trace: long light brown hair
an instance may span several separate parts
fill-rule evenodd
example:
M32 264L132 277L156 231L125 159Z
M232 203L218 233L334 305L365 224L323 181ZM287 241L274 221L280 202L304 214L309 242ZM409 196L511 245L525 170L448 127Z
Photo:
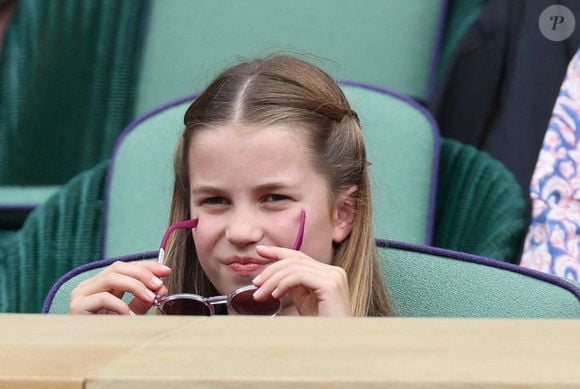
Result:
M388 315L389 308L383 283L374 238L369 174L365 146L358 118L339 87L332 78L316 66L292 56L279 55L242 63L223 71L189 107L184 118L185 129L179 141L174 160L175 180L170 215L170 223L191 218L188 158L189 145L196 131L234 124L260 126L279 124L295 124L298 131L302 131L306 137L313 166L326 179L329 190L331 206L335 205L338 195L354 185L359 188L354 195L355 218L351 234L343 242L334 245L334 265L342 267L347 274L353 311L356 316ZM204 273L198 261L191 231L177 230L168 241L166 263L174 270L165 282L171 293L195 293L207 296L218 293Z

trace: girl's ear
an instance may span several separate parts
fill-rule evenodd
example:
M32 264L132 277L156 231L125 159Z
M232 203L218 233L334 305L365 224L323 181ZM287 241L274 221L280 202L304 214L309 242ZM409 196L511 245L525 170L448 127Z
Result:
M339 194L333 213L333 243L340 243L346 239L350 234L353 227L357 201L356 194L358 190L358 186L354 185Z

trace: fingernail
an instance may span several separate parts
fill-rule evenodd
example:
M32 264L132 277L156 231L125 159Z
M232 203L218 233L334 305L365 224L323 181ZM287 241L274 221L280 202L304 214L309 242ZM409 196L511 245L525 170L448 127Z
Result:
M163 283L163 281L157 277L155 276L154 275L151 279L151 281L154 287L160 287Z
M161 266L164 270L169 271L171 271L171 268L165 265L161 264Z
M277 288L273 290L271 294L273 296L271 297L277 298L278 288Z
M153 301L154 300L156 295L151 291L151 290L147 289L146 288L145 293L149 299Z
M259 297L262 293L262 289L258 288L253 294L253 296L254 298Z
M256 284L257 283L261 280L262 277L261 274L257 275L252 281L252 283Z
M264 249L268 246L262 245L256 245L256 248L259 249Z
M136 316L136 314L132 311L130 309L129 314L129 315L134 316Z

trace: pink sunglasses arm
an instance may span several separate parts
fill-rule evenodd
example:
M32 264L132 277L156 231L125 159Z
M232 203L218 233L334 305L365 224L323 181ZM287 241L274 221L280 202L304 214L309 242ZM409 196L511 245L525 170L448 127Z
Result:
M158 256L157 263L164 264L165 250L168 238L175 229L185 228L190 229L196 228L198 224L198 219L193 219L191 220L187 220L175 223L168 228L163 237L161 243Z
M292 249L297 251L300 250L301 246L302 246L304 234L306 214L304 210L301 211L300 220L300 224L298 233L295 242Z

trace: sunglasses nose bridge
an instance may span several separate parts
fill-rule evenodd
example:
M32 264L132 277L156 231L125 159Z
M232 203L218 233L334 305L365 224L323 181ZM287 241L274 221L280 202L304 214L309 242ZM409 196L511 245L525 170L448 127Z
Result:
M205 302L212 305L225 304L229 303L228 302L228 296L223 295L221 296L215 296L207 298L204 299Z

